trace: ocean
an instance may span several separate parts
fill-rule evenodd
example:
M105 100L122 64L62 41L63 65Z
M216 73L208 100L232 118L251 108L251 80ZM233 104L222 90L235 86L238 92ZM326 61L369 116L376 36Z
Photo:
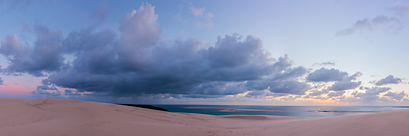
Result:
M153 105L155 106L167 109L171 112L194 113L216 115L267 115L282 116L305 117L327 117L348 115L359 114L364 114L383 111L387 111L396 110L409 107L397 106L264 106L242 105Z

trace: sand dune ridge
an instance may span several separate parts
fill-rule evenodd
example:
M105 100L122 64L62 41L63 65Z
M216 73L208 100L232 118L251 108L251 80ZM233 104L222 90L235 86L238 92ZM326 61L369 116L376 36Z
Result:
M238 136L242 135L265 136L321 136L325 135L340 136L376 135L395 136L403 136L409 134L409 110L407 109L393 111L334 117L314 118L285 117L275 116L250 116L246 115L220 116L186 113L175 113L111 104L58 99L39 99L33 100L0 98L0 136L42 136L46 135L55 136L59 135L72 136L111 136L115 135L130 136L224 136Z

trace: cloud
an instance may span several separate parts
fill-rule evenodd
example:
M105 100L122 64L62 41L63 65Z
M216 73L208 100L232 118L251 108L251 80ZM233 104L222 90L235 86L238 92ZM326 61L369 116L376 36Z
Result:
M182 12L181 12L177 14L172 17L174 19L177 21L182 23L185 24L189 22L190 21L182 17Z
M304 95L306 91L307 91L311 88L310 85L303 82L299 82L294 80L280 81L271 81L260 80L256 81L248 81L245 85L248 90L267 90L273 93L282 93L289 94Z
M4 5L7 10L13 10L17 9L22 10L26 9L33 1L31 0L0 0L0 6L3 5Z
M4 85L4 82L2 78L0 76L0 85Z
M340 99L345 92L340 90L354 89L361 85L361 81L354 81L363 74L359 72L350 75L346 72L335 69L322 68L309 73L310 69L300 66L295 66L287 55L274 59L269 52L264 49L262 40L252 35L242 36L237 34L218 36L215 43L206 43L198 39L163 39L163 33L157 22L158 16L155 12L155 7L147 3L137 9L123 15L119 21L119 31L105 29L97 30L93 27L70 31L64 38L60 31L51 29L45 26L38 25L32 28L38 35L32 47L26 47L21 45L19 37L14 34L6 36L1 42L0 53L7 58L10 65L2 71L8 74L17 75L26 73L35 76L46 76L41 85L31 92L36 97L98 98L128 98L136 99L140 98L188 100L206 98L216 99L220 98L241 97L246 99L270 96L276 97L287 96L285 100L294 100L309 92L307 96L325 100L321 95L327 93L329 98L336 97ZM358 98L371 97L371 91L376 93L376 89L362 88L368 91L363 94L358 93L352 94ZM63 56L68 56L72 57L69 62L64 62ZM321 84L325 85L313 88L310 84ZM328 87L328 82L335 83ZM59 92L60 86L64 90Z
M187 97L196 97L232 95L245 92L247 88L242 85L243 82L260 79L266 75L270 75L275 82L262 81L275 86L269 89L273 92L301 94L309 88L307 84L294 81L281 81L295 78L306 73L306 69L302 67L292 68L288 56L276 60L270 57L270 54L262 49L261 40L252 36L248 36L244 39L238 35L219 37L214 46L205 46L203 42L193 39L182 41L177 40L166 46L157 46L151 43L150 47L129 47L128 50L142 50L141 53L146 53L146 57L136 57L124 58L127 52L122 52L122 48L127 47L105 38L113 33L107 31L96 33L92 33L88 30L83 30L78 32L73 32L64 40L63 49L67 52L74 53L76 57L69 68L54 73L49 77L49 81L59 86L80 90L101 93L108 93L112 95L129 95L152 94L168 93L173 94L182 94ZM99 46L87 45L90 39L98 41Z
M103 22L108 16L109 14L109 5L107 1L104 1L100 3L99 4L97 8L90 16L91 19L94 19L99 23Z
M283 57L278 58L278 62L276 62L273 66L272 73L267 76L265 76L261 79L251 81L247 81L245 85L248 90L267 90L273 93L298 94L297 95L305 94L305 92L309 90L311 87L310 85L304 82L300 82L296 79L303 76L309 71L307 69L301 66L295 68L291 68L291 63L287 55Z
M335 66L335 62L333 61L329 61L320 63L315 63L311 66L317 66L315 65L324 66L326 65Z
M399 101L403 99L403 97L405 97L409 95L407 94L403 91L399 93L389 92L384 95L385 96L389 97L391 99L398 100Z
M324 90L315 90L308 94L308 96L321 96L322 94L326 94L330 91L326 89L322 89Z
M124 15L120 20L120 25L119 29L122 33L121 37L121 44L125 50L121 50L124 52L129 52L128 48L141 48L146 47L158 41L162 33L157 22L156 21L159 15L155 14L154 6L147 4L142 4L138 10L134 10L131 12ZM129 54L138 54L133 52ZM136 50L131 50L134 51Z
M257 57L262 57L262 59L267 59L267 57L263 50L261 50L262 46L261 40L255 37L251 36L246 37L246 39L242 42L238 41L243 38L237 34L232 36L228 36L228 35L223 38L219 36L215 46L210 48L204 53L204 57L209 60L211 66L216 67L234 67L242 65L251 63L251 60L257 59Z
M311 88L310 85L303 82L293 81L289 80L289 81L278 82L274 82L271 84L270 85L268 90L271 92L280 93L293 94L300 95L304 95L306 91L307 91Z
M209 12L205 12L206 7L198 8L193 7L193 4L188 2L188 3L190 6L190 10L192 14L196 17L196 26L200 28L205 27L211 27L213 24L212 19L214 16L214 14ZM178 13L177 18L181 19L180 15Z
M356 73L352 75L347 77L348 78L345 78L346 81L357 80L358 77L362 76L362 73L358 71L357 73L356 71Z
M388 8L388 10L393 11L401 15L409 15L409 8L408 4L403 2L399 0L398 0L396 4L397 5L391 8Z
M402 82L402 79L401 78L397 78L396 76L396 78L392 75L390 75L378 81L375 81L374 84L378 86L382 85L393 84L398 84Z
M337 92L332 92L328 93L327 97L328 95L328 98L331 98L341 96L346 93L344 92L346 91L335 91Z
M190 95L185 95L188 97L193 94L194 96L199 94L200 95L208 96L213 97L217 96L234 95L241 93L243 93L247 91L243 86L243 84L239 82L227 82L213 81L215 82L203 83L194 87L190 93Z
M386 87L374 87L367 89L365 93L365 95L379 95L379 94L387 91L391 89L392 88Z
M354 89L360 86L361 85L361 81L357 82L345 81L340 81L336 82L331 86L327 89L329 90L338 91L342 91L352 89Z
M107 30L103 30L99 32L95 33L93 33L93 29L89 28L85 29L82 29L78 31L76 30L71 31L68 35L62 42L62 52L69 54L75 54L79 55L85 52L102 49L111 45L114 44L115 34L113 31ZM112 48L114 47L109 47Z
M358 89L362 90L366 90L370 88L368 87L366 87L362 86Z
M37 89L31 92L31 94L32 94L36 97L58 97L62 94L61 93L54 85L50 85L52 84L46 79L42 80L42 85L37 86ZM52 91L54 92L50 92L50 90Z
M351 94L355 97L353 97L349 99L346 99L346 101L354 102L367 103L382 102L382 97L380 97L380 93L383 93L388 91L392 88L386 87L373 87L371 88L364 88L366 89L365 93L360 93L356 91Z
M198 21L196 24L197 27L211 27L213 24L212 20L211 20L214 16L214 14L210 13L206 13L204 17L203 21Z
M73 97L71 96L79 96L83 95L79 92L72 90L68 89L67 88L64 92L65 95Z
M337 81L341 81L345 79L343 78L347 78L348 74L347 72L343 72L337 69L332 68L332 69L321 68L321 69L315 71L309 74L306 79L309 81L318 82L322 82Z
M20 23L22 27L22 32L29 32L31 30L30 26L23 21L20 21Z
M20 42L20 38L15 34L11 35L6 35L5 39L2 39L1 42L0 53L5 56L7 57L8 56L16 54L20 54L24 49Z
M190 6L191 12L192 12L194 16L198 17L203 16L204 10L205 12L205 7L201 8L195 8L192 6L191 8Z
M361 72L357 72L354 74L350 76L346 76L348 75L348 73L339 71L340 70L332 69L324 69L320 71L314 74L318 74L316 75L312 75L312 77L316 76L317 77L322 77L320 78L325 79L324 81L328 82L329 81L337 81L329 87L328 86L328 90L337 91L342 91L352 89L354 89L360 86L362 82L361 81L355 82L351 81L354 80L355 80L359 77L363 75L362 74ZM333 76L328 76L328 75L332 75ZM310 75L313 74L312 72ZM321 81L323 81L322 80L318 80Z
M288 59L289 59L287 55L284 58L280 57L279 60L279 62L283 62L284 60L284 63L279 63L275 66L280 68L276 68L281 70L281 72L279 72L272 74L268 80L277 81L277 80L280 81L291 79L289 80L296 80L296 78L303 76L308 73L308 70L304 67L300 66L295 68L287 68L291 66L291 64Z
M172 17L173 18L179 22L183 23L184 24L189 23L187 22L193 22L196 27L199 28L209 28L213 26L213 22L212 19L215 15L213 13L204 11L207 9L205 7L201 7L201 8L194 7L192 2L184 1L183 2L187 3L188 6L187 7L189 8L179 8L180 12ZM184 16L184 12L186 12L186 9L187 9L188 16ZM191 21L187 18L191 18L193 20ZM184 7L184 5L180 5L180 7Z
M372 27L369 20L368 19L364 19L362 20L358 20L352 27L338 31L336 34L336 36L349 35L353 34L357 30L362 32L363 31L372 31Z
M245 96L245 97L254 98L258 98L268 96L275 96L276 94L269 92L271 91L263 90L255 90L248 92Z
M66 64L60 64L53 69L42 68L35 72L46 72L48 76L47 83L68 89L63 93L68 95L85 92L89 92L88 96L98 96L129 97L164 94L174 97L188 97L215 98L243 93L252 90L267 90L272 93L293 94L303 94L311 87L306 83L296 80L308 72L305 67L297 67L293 68L289 57L286 55L277 59L271 57L270 53L263 49L262 41L258 38L250 35L243 37L237 34L223 36L219 36L216 43L210 46L199 40L195 39L162 41L162 33L156 21L158 17L155 13L153 5L144 4L138 9L126 14L120 19L119 38L115 38L117 34L110 30L95 31L92 27L70 32L66 38L62 39L58 37L50 39L56 44L49 44L54 48L52 56L58 57L68 54L73 56L73 61ZM11 52L6 49L2 50L4 56L23 53L12 53L20 51L12 48ZM34 94L45 94L45 85L40 85ZM11 72L34 73L28 70L10 71ZM35 49L20 47L28 52L31 52ZM16 65L17 68L26 69L26 65ZM58 32L47 37L59 36ZM41 52L32 54L38 55L45 54ZM23 60L34 64L32 60ZM4 48L9 47L4 44ZM45 61L50 63L55 61Z
M356 32L356 31L360 31L361 33L381 29L386 32L390 32L394 34L398 34L401 30L402 32L403 27L399 19L392 17L388 17L380 15L371 20L367 19L358 20L354 25L349 28L344 29L337 32L336 31L336 36L341 36L350 35Z
M26 72L32 75L37 76L44 76L44 72L51 72L60 69L63 65L63 58L60 53L61 41L63 40L61 32L59 31L52 30L44 26L37 25L35 29L37 33L37 38L34 44L34 48L24 47L21 44L18 36L14 34L15 35L7 35L5 39L2 40L0 49L0 53L7 58L9 65L7 68L3 69L3 72L10 74L13 73L21 74Z

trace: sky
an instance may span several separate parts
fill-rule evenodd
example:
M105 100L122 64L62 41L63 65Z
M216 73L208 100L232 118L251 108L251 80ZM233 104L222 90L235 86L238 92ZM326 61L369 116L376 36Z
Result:
M369 0L349 1L344 0L310 1L233 0L213 1L178 0L168 1L154 0L150 1L78 0L0 0L0 38L1 42L0 51L0 97L32 99L43 98L54 98L116 103L160 104L214 104L255 105L297 105L301 106L320 105L409 105L409 64L405 62L409 55L409 29L409 0L392 1L388 0L373 1Z

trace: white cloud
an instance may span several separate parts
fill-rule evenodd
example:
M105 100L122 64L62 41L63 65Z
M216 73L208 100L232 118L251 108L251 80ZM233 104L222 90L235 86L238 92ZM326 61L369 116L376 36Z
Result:
M398 0L396 4L397 5L391 8L387 8L391 11L393 11L399 14L400 15L407 15L408 17L409 13L409 6L408 6L409 4L407 3L401 2L403 1Z
M200 21L196 23L197 27L211 27L213 24L212 20L210 19L212 19L214 15L211 13L206 13L203 21Z
M203 16L205 9L205 7L201 8L198 8L190 7L191 11L192 12L194 16L198 17Z
M401 32L403 28L403 26L398 18L390 17L380 15L376 17L370 20L371 19L364 19L356 21L356 23L350 27L345 29L339 30L340 31L336 32L336 36L344 36L353 34L358 31L362 33L366 32L370 32L376 30L383 30L383 31L395 34L397 34Z
M205 12L206 7L199 8L195 8L192 3L188 3L190 4L190 10L192 14L196 17L195 22L196 22L196 26L200 28L211 27L212 27L213 24L212 19L214 16L214 14L209 12Z
M335 61L328 61L326 62L319 63L315 63L311 66L316 66L317 65L321 66L330 65L331 66L335 66Z

